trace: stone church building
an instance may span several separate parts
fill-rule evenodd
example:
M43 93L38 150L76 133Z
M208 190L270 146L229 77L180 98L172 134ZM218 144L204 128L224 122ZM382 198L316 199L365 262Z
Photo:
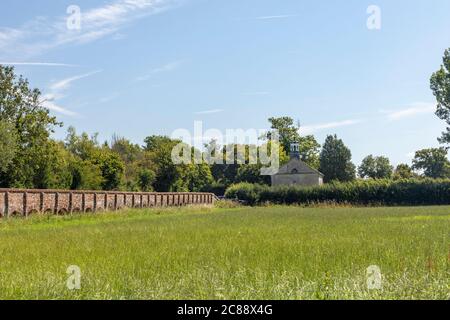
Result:
M323 181L324 175L318 171L310 167L304 162L300 158L300 153L299 144L292 144L291 147L290 157L290 161L285 165L280 168L277 174L271 176L272 186L292 185L305 186L315 186L322 185Z

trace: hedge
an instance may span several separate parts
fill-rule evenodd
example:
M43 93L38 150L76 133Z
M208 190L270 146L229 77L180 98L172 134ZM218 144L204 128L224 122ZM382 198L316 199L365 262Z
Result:
M213 184L205 186L205 187L201 189L201 193L202 192L214 193L217 196L224 196L224 195L226 191L227 187L225 184L219 183L213 183Z
M328 202L361 205L446 205L450 204L450 179L414 179L410 180L357 180L347 183L332 183L321 186L307 187L290 186L276 187L244 183L233 185L228 188L225 194L226 198L240 200L252 205L267 203L280 204L297 204L320 203Z

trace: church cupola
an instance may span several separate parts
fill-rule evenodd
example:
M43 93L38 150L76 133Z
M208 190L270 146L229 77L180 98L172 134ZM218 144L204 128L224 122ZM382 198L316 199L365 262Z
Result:
M291 143L290 146L290 158L293 159L300 159L300 148L299 143Z

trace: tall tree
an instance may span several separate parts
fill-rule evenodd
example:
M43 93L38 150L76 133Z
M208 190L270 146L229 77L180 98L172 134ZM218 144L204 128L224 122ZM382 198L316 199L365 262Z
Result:
M144 139L146 144L143 148L148 152L150 160L155 164L155 171L156 175L154 184L155 190L162 192L172 191L173 186L179 177L177 167L172 160L172 149L182 141L177 140L173 140L165 136L150 136Z
M383 156L375 157L372 154L363 159L361 164L358 169L358 173L361 178L384 179L388 179L392 177L393 171L393 167L390 163L389 159Z
M431 148L417 151L413 160L413 169L417 170L422 171L424 176L432 178L445 178L450 176L450 163L447 157L447 149L443 148Z
M319 160L320 144L316 140L313 135L301 136L299 132L300 127L295 125L293 119L289 117L282 117L278 118L270 118L268 119L271 125L272 131L267 132L266 138L271 141L273 134L273 130L277 130L279 135L280 143L286 153L289 153L291 143L299 143L300 147L300 156L302 160L315 169L319 169Z
M253 183L264 184L269 185L271 180L270 181L270 176L262 175L261 174L261 167L260 165L252 164L253 165L248 164L246 165L241 165L238 170L237 174L235 178L235 182L242 182Z
M83 132L81 135L77 135L76 129L71 126L68 129L67 135L65 141L65 147L73 154L83 160L89 159L93 157L96 151L100 147L97 139L98 135L97 133L90 137L87 133Z
M0 185L7 187L25 187L32 188L38 185L45 185L42 179L46 179L42 174L42 167L50 141L49 136L54 131L54 127L61 125L55 117L51 116L48 109L44 107L44 102L38 89L31 89L27 80L21 76L17 77L12 67L4 67L0 65L0 121L4 121L8 123L13 127L16 134L17 142L17 149L15 155L6 171L0 174Z
M65 145L68 151L72 153L79 163L74 166L74 180L73 187L77 189L84 188L88 186L93 189L99 188L106 190L117 190L121 188L125 165L119 154L111 150L107 144L100 146L97 139L97 133L90 137L86 132L78 136L74 128L70 127L65 141ZM101 177L95 177L98 173Z
M5 172L14 159L18 147L17 142L17 137L13 126L8 123L8 122L0 120L0 172Z
M121 185L124 171L124 164L119 155L111 151L109 148L104 147L96 151L95 157L92 158L92 162L100 168L103 179L102 186L102 190L119 190Z
M328 135L322 149L320 156L320 170L324 175L325 182L336 181L350 181L355 179L355 165L351 161L351 153L350 149L346 147L342 140L338 139L336 135Z
M111 150L120 156L125 165L124 168L124 189L132 191L151 191L155 173L151 169L150 164L146 161L146 152L138 145L132 143L127 139L114 135L112 139Z
M70 189L73 181L71 166L73 164L74 158L65 148L63 143L57 141L51 140L45 147L45 154L41 160L39 168L36 173L37 178L34 184L34 188L45 189Z
M156 176L156 175L153 171L149 169L143 168L138 173L138 183L140 190L144 192L148 192L153 191L153 184L155 180Z
M186 192L190 191L197 192L204 190L204 188L212 183L213 179L210 168L207 164L203 163L204 164L199 164L177 165L177 178L174 182L169 191L182 192Z
M435 96L437 100L437 108L436 115L441 119L445 121L449 127L447 127L445 132L443 132L441 138L438 138L440 142L450 144L450 49L446 49L444 53L443 62L439 70L434 73L433 74L430 81L432 91Z
M78 159L71 164L72 180L71 190L101 190L104 182L101 169L99 166L93 163L89 160L82 160Z
M125 138L121 137L117 135L113 135L111 145L111 150L119 154L122 159L125 163L131 163L142 158L142 148L138 144L134 144L129 140Z
M393 178L394 180L405 179L409 179L417 177L412 168L407 164L399 164L394 171Z

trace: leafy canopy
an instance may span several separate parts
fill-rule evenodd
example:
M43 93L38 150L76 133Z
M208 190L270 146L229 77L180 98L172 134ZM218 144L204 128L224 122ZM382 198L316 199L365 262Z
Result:
M431 148L417 151L413 160L413 169L417 170L422 171L424 176L432 178L443 178L450 177L450 163L447 157L447 149L443 148Z
M361 178L382 179L391 179L393 172L393 167L390 163L389 158L382 156L374 157L372 154L363 159L361 164L358 169L358 173Z
M328 135L322 149L320 156L320 170L324 175L325 182L336 181L350 181L355 179L355 165L351 161L351 157L352 157L350 149L346 147L342 140L338 139L336 135Z
M439 70L434 73L433 74L430 81L430 86L432 91L436 98L437 102L437 108L436 115L441 119L445 121L448 126L445 131L439 139L440 142L450 144L450 49L446 49L444 53L443 62Z
M268 120L271 125L272 130L267 133L266 138L271 141L275 129L277 130L279 135L280 143L285 153L289 153L291 143L299 143L300 147L300 158L310 166L316 169L319 169L319 156L320 144L316 140L313 135L301 136L299 132L300 128L299 126L294 125L294 120L289 117L282 117L278 118L269 118Z

